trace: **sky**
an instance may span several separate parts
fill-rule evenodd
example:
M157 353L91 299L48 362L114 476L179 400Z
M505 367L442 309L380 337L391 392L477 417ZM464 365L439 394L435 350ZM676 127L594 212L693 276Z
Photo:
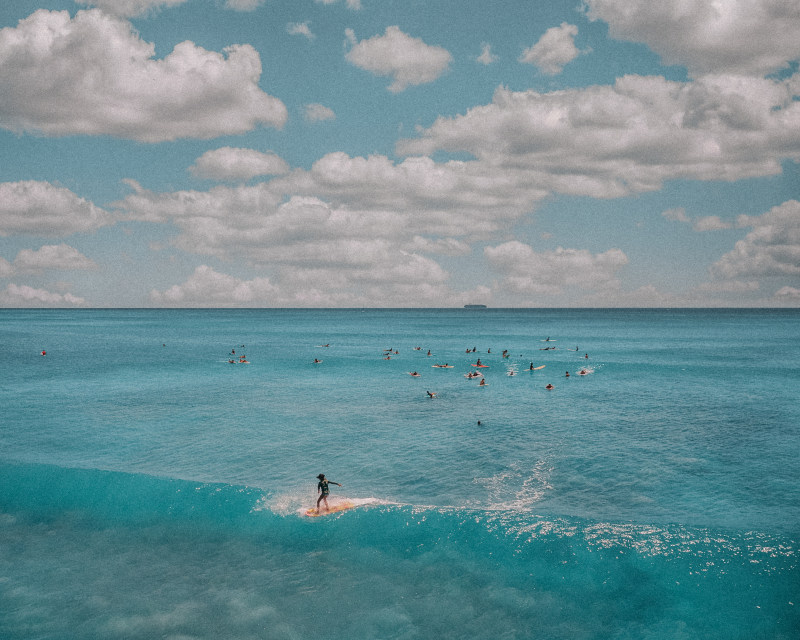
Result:
M0 307L451 307L480 303L495 307L800 307L800 3L788 0L286 0L5 0L0 6Z

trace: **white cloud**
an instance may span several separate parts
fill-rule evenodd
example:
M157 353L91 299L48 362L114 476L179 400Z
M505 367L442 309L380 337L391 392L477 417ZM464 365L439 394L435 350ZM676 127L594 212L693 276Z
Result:
M693 229L700 232L707 231L713 231L730 229L733 226L719 217L720 216L707 216L696 219L693 224Z
M107 212L65 188L54 186L47 182L29 181L0 183L0 236L23 234L42 236L60 236L83 232L91 232L103 226L112 224L112 218Z
M263 4L264 4L265 0L226 0L225 7L236 11L245 12L253 11Z
M491 51L491 45L487 43L482 43L482 51L480 55L476 58L477 62L487 66L494 63L498 60L498 56L494 55Z
M800 301L800 289L788 286L784 286L775 292L775 297L781 299L787 300L792 302L796 302Z
M297 170L277 178L250 186L220 186L207 191L151 192L130 181L133 192L115 205L120 215L130 219L174 224L182 233L172 242L185 251L227 259L242 259L258 264L348 259L375 251L378 259L384 259L387 249L375 249L380 241L395 251L450 254L464 253L467 241L489 237L532 209L546 193L523 182L516 183L503 171L489 172L466 163L454 162L439 164L428 158L409 158L396 165L384 156L352 158L343 153L332 153L315 162L310 170ZM357 243L348 248L347 241Z
M742 294L751 293L759 290L760 286L758 281L749 281L732 280L728 281L718 281L703 283L695 288L694 292L705 294L710 293L729 293Z
M257 176L281 175L289 172L289 166L283 159L273 153L264 153L251 149L223 147L213 150L209 150L196 160L194 165L189 168L190 172L198 178L231 181L246 181Z
M287 32L291 35L301 35L305 37L310 40L314 40L315 36L311 31L308 22L301 23L289 23L287 26Z
M608 22L610 35L615 38L645 43L668 63L685 65L695 76L707 73L735 73L761 76L785 67L788 62L800 58L800 4L790 0L694 0L689 2L683 0L585 0L590 18Z
M468 152L488 168L504 168L508 175L523 174L529 183L553 192L600 197L613 197L659 189L667 179L732 180L780 173L782 159L800 159L800 101L795 100L793 82L741 77L706 77L690 83L671 82L661 77L623 76L611 86L598 86L541 93L532 90L517 92L498 87L491 104L473 107L463 115L438 118L431 127L421 130L418 138L398 141L397 152L403 155L431 155L437 151Z
M162 7L173 7L184 3L188 0L76 0L76 3L100 8L106 13L122 17L133 17L142 15L152 10L156 10Z
M424 257L393 251L387 244L377 251L363 243L341 246L340 257L326 261L329 256L321 255L319 261L302 266L288 264L281 268L277 281L268 278L240 279L218 272L206 265L199 266L184 284L175 285L164 291L152 290L150 296L151 303L159 306L270 307L360 306L374 307L389 306L412 306L440 304L459 298L444 285L448 275L434 262ZM346 254L355 262L348 265L340 258ZM359 259L359 251L365 251L370 256ZM380 260L368 262L378 254ZM335 242L329 248L336 250Z
M11 263L7 260L1 257L0 258L0 278L6 278L11 277L14 273L14 269Z
M232 45L222 53L210 52L187 41L178 44L165 59L154 60L154 45L141 40L128 22L95 10L79 11L73 19L67 11L37 11L13 28L0 29L0 126L16 132L33 131L52 136L79 135L107 135L147 142L157 142L182 138L209 138L222 135L243 133L261 125L281 127L287 119L287 109L281 101L263 92L258 86L261 70L260 56L251 45Z
M662 216L666 219L672 221L686 223L690 223L691 220L686 213L685 208L675 208L662 212Z
M698 232L724 230L732 228L732 224L723 220L718 216L709 216L698 218L693 221L686 213L685 209L681 208L676 208L662 212L662 216L668 220L683 223L692 224L693 229Z
M361 0L346 0L346 5L349 9L354 10L358 10L362 9ZM334 4L339 0L315 0L317 3L327 5Z
M82 306L86 305L86 300L68 293L64 294L53 293L42 289L36 289L26 285L17 285L10 282L4 291L0 291L0 307L11 308L21 307L26 308L67 307Z
M58 270L91 270L97 267L96 263L88 258L72 247L62 243L58 245L46 245L37 250L24 249L20 251L14 261L13 266L16 273L40 273L45 270L51 269Z
M321 104L315 103L306 105L305 110L305 119L310 122L317 122L329 120L334 120L336 116L333 110Z
M390 92L397 93L403 91L410 86L423 84L432 82L442 75L449 67L452 57L446 49L425 44L421 39L414 38L404 33L396 26L389 26L383 35L356 42L353 30L347 30L347 39L353 46L346 54L346 58L351 64L380 76L393 76L393 81L388 88Z
M515 240L493 247L485 247L484 254L491 266L501 274L501 287L515 294L534 294L555 295L563 292L566 287L578 287L584 289L596 289L617 288L616 273L629 262L626 256L620 249L611 249L601 254L592 254L586 250L569 249L559 248L554 251L536 252L528 245Z
M741 216L738 226L747 226L753 228L744 238L737 242L733 250L720 258L711 268L711 275L722 278L796 277L800 276L800 201L790 200L774 208L760 216Z
M565 22L558 27L549 28L535 45L525 50L519 59L520 62L535 65L544 73L550 75L555 75L561 72L564 66L578 56L580 52L574 44L574 38L578 32L578 27Z
M278 289L266 278L258 278L248 281L239 280L231 276L216 272L210 267L204 265L198 267L184 284L174 286L163 292L151 291L151 301L161 306L209 306L213 307L240 306L258 306L257 303L268 302Z

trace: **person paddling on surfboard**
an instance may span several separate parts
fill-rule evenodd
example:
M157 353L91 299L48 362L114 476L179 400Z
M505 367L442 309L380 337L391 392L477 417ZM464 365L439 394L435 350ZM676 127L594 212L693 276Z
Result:
M324 474L320 474L317 476L319 480L318 485L318 493L320 493L317 502L317 510L319 513L320 506L320 502L324 500L326 510L330 509L327 499L329 494L329 484L335 484L341 487L341 484L326 479Z

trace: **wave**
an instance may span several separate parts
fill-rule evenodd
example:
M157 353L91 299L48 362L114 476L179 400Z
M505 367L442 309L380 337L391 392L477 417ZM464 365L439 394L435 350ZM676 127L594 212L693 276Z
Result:
M783 637L800 623L796 608L797 543L761 532L735 532L663 525L593 521L570 516L534 515L522 499L503 504L515 480L496 476L498 503L486 507L399 504L376 497L351 498L358 508L321 518L305 518L301 510L313 501L306 488L272 493L257 487L201 482L108 471L0 462L0 600L9 605L0 610L0 625L7 638L72 637L75 628L85 637L263 637L265 629L277 630L271 637L323 637L331 638L496 637L604 638L609 637ZM547 464L526 479L547 484ZM87 595L77 607L75 593Z
M501 500L484 507L404 504L375 497L334 496L331 501L344 498L356 504L356 509L321 519L305 519L301 514L314 503L307 490L269 493L261 488L221 483L198 482L122 472L15 463L0 464L0 510L5 517L48 520L67 516L92 522L94 526L181 527L189 524L195 530L228 531L231 535L266 534L285 539L337 529L367 547L393 544L398 540L423 546L446 540L480 550L513 555L539 553L545 547L569 543L572 553L611 550L635 552L643 557L688 558L695 560L699 571L708 571L716 560L736 558L770 570L779 565L796 563L797 545L793 539L756 531L735 532L680 525L599 522L571 516L537 515L530 510L549 485L549 465L543 460L523 482L523 488L509 501L507 485L517 483L522 472L513 470L481 481Z

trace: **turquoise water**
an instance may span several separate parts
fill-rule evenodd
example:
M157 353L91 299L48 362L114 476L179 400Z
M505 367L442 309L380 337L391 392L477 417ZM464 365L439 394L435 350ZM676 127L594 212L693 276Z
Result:
M98 310L0 311L0 407L0 638L796 638L800 633L798 558L800 478L800 312L788 310ZM352 499L359 508L319 519L301 515L316 500L316 475L322 471L337 483L331 497ZM486 386L464 377L480 357ZM227 363L245 353L250 364Z

